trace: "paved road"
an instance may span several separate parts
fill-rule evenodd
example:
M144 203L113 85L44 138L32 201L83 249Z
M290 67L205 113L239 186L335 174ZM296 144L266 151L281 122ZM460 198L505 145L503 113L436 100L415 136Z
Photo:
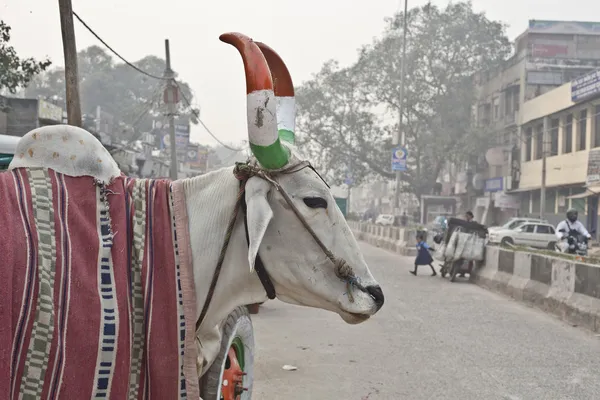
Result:
M256 374L253 398L261 400L406 400L600 400L600 337L571 326L541 312L464 282L452 284L440 277L432 278L423 267L423 274L417 277L407 274L412 260L363 244L363 250L374 274L383 285L386 303L380 313L362 325L348 326L337 316L323 311L291 306L275 301L266 303L254 318L257 347ZM297 366L299 370L291 372L281 369L286 364Z

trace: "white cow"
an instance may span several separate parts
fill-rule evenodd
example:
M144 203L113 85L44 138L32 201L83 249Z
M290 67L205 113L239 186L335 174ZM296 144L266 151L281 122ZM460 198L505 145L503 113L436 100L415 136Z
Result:
M246 74L249 140L254 157L249 163L266 171L269 176L252 176L247 180L245 194L248 235L247 242L243 214L237 219L210 305L199 327L201 365L205 371L217 355L221 341L219 324L237 306L267 301L267 293L255 270L256 257L260 256L278 298L288 303L325 309L338 314L350 325L364 322L382 307L384 300L382 290L371 274L354 237L326 184L294 149L293 142L295 103L290 79L285 66L271 49L240 34L224 34L220 39L236 47L243 59ZM208 174L184 180L186 206L189 219L189 241L191 245L198 319L205 303L231 217L241 183L234 175L233 168L225 168ZM91 175L104 183L120 175L118 167L107 151L88 132L75 127L60 125L36 129L21 140L10 168L43 166L71 176ZM67 160L56 157L57 152L64 153L66 144L59 139L64 132L86 141L86 148L78 150L78 160ZM56 141L49 141L33 155L27 156L27 150L37 139L34 135L53 133ZM345 265L334 265L333 261L345 260ZM321 245L316 240L306 226L313 231ZM339 272L342 267L346 267L345 274ZM329 257L323 249L330 251Z

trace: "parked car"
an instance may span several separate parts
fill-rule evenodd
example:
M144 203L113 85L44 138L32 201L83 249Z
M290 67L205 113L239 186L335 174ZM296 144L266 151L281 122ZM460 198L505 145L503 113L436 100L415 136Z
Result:
M543 219L535 218L514 217L510 219L504 225L500 226L495 226L488 228L488 232L499 230L510 229L514 229L518 227L524 223L548 223L548 221Z
M553 250L557 239L555 235L555 229L551 224L542 222L526 222L521 225L512 229L500 229L489 232L489 242L494 243L527 246L538 248L545 248Z
M377 218L374 224L386 226L390 226L394 224L394 216L390 214L380 214Z

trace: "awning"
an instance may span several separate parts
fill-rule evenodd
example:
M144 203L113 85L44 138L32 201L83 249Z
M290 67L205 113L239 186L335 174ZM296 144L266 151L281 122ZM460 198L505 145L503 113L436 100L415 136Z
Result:
M586 191L585 192L565 197L567 198L565 199L579 199L586 198L591 196L600 194L600 185L595 185L590 187L586 187Z
M580 186L585 186L585 182L584 181L580 182L572 182L567 185L563 184L557 184L547 185L545 189L571 188L582 187ZM539 191L541 188L538 186L534 187L527 187L510 190L505 191L506 194L515 194L535 191ZM598 188L598 192L600 192L600 185Z

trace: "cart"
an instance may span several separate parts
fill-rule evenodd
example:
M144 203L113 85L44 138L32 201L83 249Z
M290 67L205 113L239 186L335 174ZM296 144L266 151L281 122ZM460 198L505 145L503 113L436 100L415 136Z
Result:
M437 235L434 241L439 245L434 257L442 263L440 271L441 277L445 278L448 274L452 283L456 280L457 275L467 273L471 276L474 262L482 261L484 257L488 231L486 227L476 222L470 222L456 218L449 218L447 228L443 234Z

